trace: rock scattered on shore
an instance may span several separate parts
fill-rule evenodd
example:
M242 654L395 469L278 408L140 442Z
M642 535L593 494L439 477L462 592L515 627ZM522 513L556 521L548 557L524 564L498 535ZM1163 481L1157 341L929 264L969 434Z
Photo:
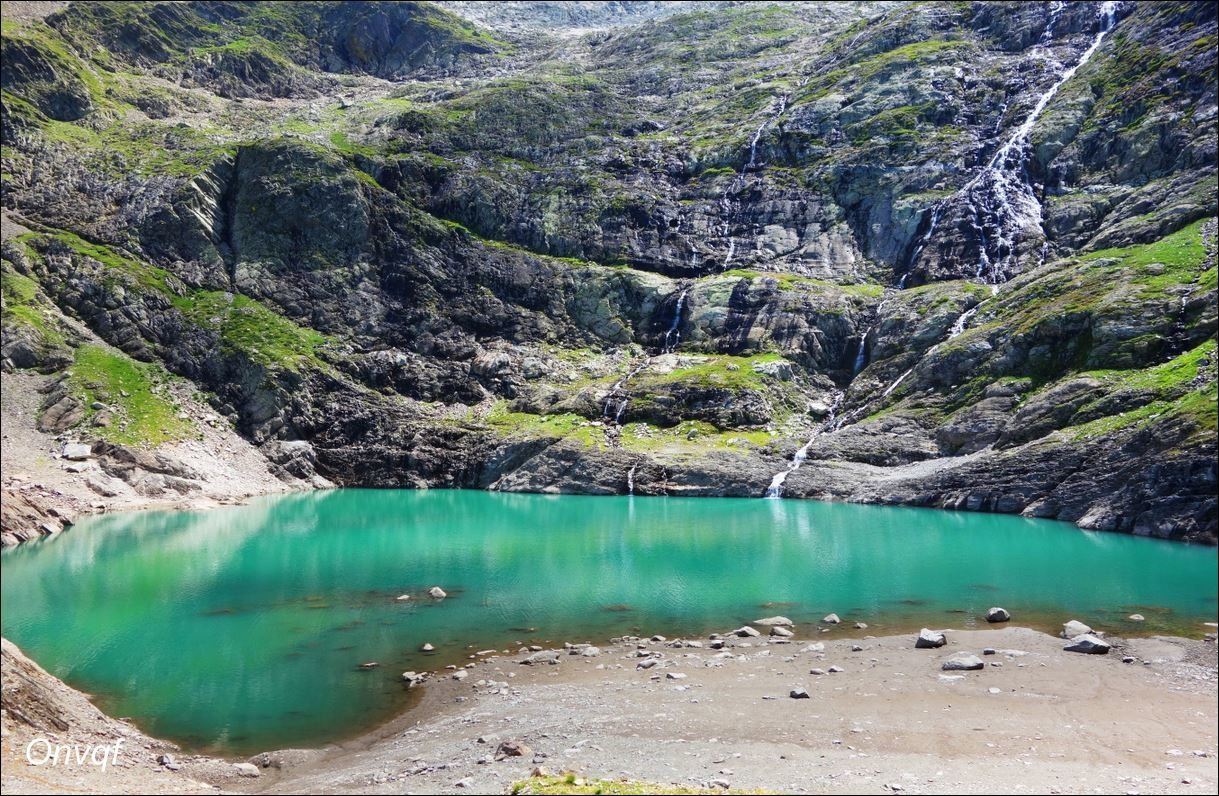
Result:
M963 653L958 653L943 661L942 666L942 670L947 671L971 671L983 669L985 665L982 660L973 654Z
M945 635L943 633L924 628L920 632L915 644L916 648L938 648L944 646L947 642Z
M788 696L793 699L809 699L810 696L807 690L802 688L791 689Z

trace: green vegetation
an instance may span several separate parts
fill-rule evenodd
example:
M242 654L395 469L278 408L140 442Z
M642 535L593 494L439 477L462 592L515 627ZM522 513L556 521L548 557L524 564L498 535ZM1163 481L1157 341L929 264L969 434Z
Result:
M16 272L8 263L4 261L0 275L0 293L3 297L3 310L2 317L4 325L18 324L34 330L46 344L62 344L65 336L55 323L48 318L46 309L38 299L38 284L32 279Z
M1121 269L1129 280L1143 288L1139 297L1143 299L1163 298L1173 288L1196 281L1204 274L1202 266L1207 261L1201 234L1203 220L1199 220L1153 243L1094 251L1082 258L1086 262L1111 259L1120 260L1119 264L1105 267L1111 273Z
M746 390L763 390L766 385L766 377L752 366L759 364L783 361L783 356L769 353L748 357L724 355L701 356L705 361L676 368L666 374L647 371L639 375L633 383L646 392L669 385L680 384L706 388L721 388L735 391Z
M200 326L218 331L225 345L248 356L253 361L265 366L281 367L296 371L307 365L320 366L319 353L329 340L316 330L300 326L256 301L243 295L212 291L196 290L174 300L175 305L189 318Z
M776 281L782 290L793 290L801 288L844 292L860 298L876 298L883 294L885 287L878 283L836 283L788 272L765 272L747 269L735 268L704 278L710 280L731 277L754 280L759 279L768 279Z
M47 239L63 245L75 253L89 258L97 262L110 272L111 276L125 276L140 287L165 294L171 294L175 292L171 285L176 281L166 270L128 256L109 246L92 243L74 233L64 230L59 230L44 236L36 233L22 237L27 240L32 239Z
M191 422L178 416L179 409L168 396L167 385L171 377L158 365L137 362L125 355L97 345L87 344L77 348L70 378L73 392L82 398L87 408L85 421L97 422L102 411L113 415L108 425L96 425L91 431L106 440L122 444L154 445L192 436L196 430ZM95 402L106 405L108 409L93 409Z
M683 794L721 794L744 793L738 790L704 789L673 785L659 785L631 780L588 779L571 774L556 776L536 776L514 782L509 792L515 795L526 796L532 794L540 796L551 794L654 794L658 796L665 796Z

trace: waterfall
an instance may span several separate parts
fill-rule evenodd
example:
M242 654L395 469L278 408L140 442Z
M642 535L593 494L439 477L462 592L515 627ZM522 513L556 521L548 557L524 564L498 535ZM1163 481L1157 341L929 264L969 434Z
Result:
M920 240L908 262L907 273L915 266L936 228L942 211L949 203L963 198L970 211L972 225L980 242L975 278L993 284L1005 281L1008 267L1018 255L1018 244L1030 233L1044 236L1042 208L1026 173L1030 133L1049 103L1067 81L1090 60L1115 24L1116 2L1101 3L1099 29L1090 45L1075 63L1061 74L1056 82L1043 94L1023 121L995 152L982 170L960 189L931 206L928 230ZM1055 2L1046 28L1037 46L1042 48L1053 40L1055 26L1065 4ZM903 275L898 287L903 287L906 279Z
M887 397L912 373L914 367L911 367L904 372L892 383L883 391L881 396L882 398Z
M622 418L629 401L629 397L624 388L627 382L641 371L648 365L650 358L644 358L625 375L613 384L603 407L602 421L611 421L616 425L621 425ZM611 418L611 407L615 402L617 398L616 408Z
M813 432L808 440L794 455L788 466L773 477L765 494L767 499L778 499L782 497L783 486L788 476L802 465L807 458L809 452L816 439L833 425L837 410L844 397L844 393L840 391L834 391L830 408L826 418Z
M853 367L853 371L852 376L856 375L863 370L867 363L867 355L866 344L868 331L859 336L858 348Z
M628 495L634 496L635 484L634 478L638 465L637 463L633 463L629 469L627 475L627 479Z
M978 311L984 302L980 302L957 317L945 338L928 349L924 356L929 356L938 350L944 344L963 333L969 321ZM902 374L882 392L881 397L888 397L913 371L915 367L911 367Z
M681 336L679 328L682 318L682 314L684 305L689 288L685 288L680 293L677 300L673 319L665 335L662 347L662 353L671 353L681 341Z
M755 131L749 143L749 158L746 164L734 178L721 198L719 203L723 219L719 228L720 236L728 238L728 246L721 270L726 270L733 260L736 252L736 240L731 234L733 221L739 209L739 204L731 199L743 186L746 173L758 168L757 147L767 127L780 118L786 110L790 97L788 93L779 95L777 108L774 113L767 117Z

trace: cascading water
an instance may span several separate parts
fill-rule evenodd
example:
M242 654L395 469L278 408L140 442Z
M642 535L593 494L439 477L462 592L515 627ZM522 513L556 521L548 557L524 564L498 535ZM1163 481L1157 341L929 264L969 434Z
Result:
M844 397L844 393L840 391L835 391L827 417L814 431L808 440L794 455L788 467L774 476L765 494L765 498L778 499L782 497L783 486L788 476L804 463L812 446L818 437L833 426L838 408Z
M945 338L928 349L924 357L931 355L947 342L963 333L968 323L981 307L981 302L960 315L954 322ZM888 397L913 371L915 367L911 367L902 374L882 392L881 397Z
M662 353L671 353L681 341L680 325L681 323L683 310L689 288L682 290L678 296L673 319L665 335L662 347Z
M629 468L627 475L627 479L628 495L634 496L635 486L634 477L638 466L637 462Z
M931 206L928 227L909 259L907 269L897 285L902 287L936 230L943 209L951 203L961 202L969 208L971 225L980 243L975 277L993 285L1005 280L1019 252L1019 242L1033 236L1044 237L1042 209L1026 171L1030 132L1049 103L1067 81L1090 60L1115 24L1116 2L1101 3L1099 29L1090 45L1075 63L1061 74L1056 82L1043 94L1023 121L992 156L983 169L961 189ZM1056 3L1037 47L1043 47L1052 41L1056 24L1065 4Z
M647 366L649 359L645 358L612 386L604 404L602 416L603 421L611 421L616 425L621 425L621 420L629 401L629 395L624 391L625 384ZM611 406L616 407L611 418Z
M858 343L858 350L854 362L852 376L856 375L863 370L867 363L867 350L866 346L868 333L866 332L860 335Z
M750 154L747 163L735 177L719 201L720 208L723 219L719 227L720 236L728 239L728 248L721 269L726 269L734 259L736 248L736 240L731 234L733 223L739 209L738 203L731 199L743 186L746 173L758 169L757 147L767 127L778 119L786 110L790 95L786 93L780 95L776 111L764 120L752 136L749 147Z

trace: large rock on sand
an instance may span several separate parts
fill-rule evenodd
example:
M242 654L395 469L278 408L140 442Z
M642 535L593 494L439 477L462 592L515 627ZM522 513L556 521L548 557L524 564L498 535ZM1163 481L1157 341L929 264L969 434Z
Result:
M1071 643L1064 647L1064 650L1074 652L1089 654L1107 654L1111 648L1110 644L1094 635L1087 633L1072 638Z
M916 641L916 648L938 648L947 644L945 634L925 628L922 628Z
M985 665L982 660L973 654L964 653L960 653L950 657L943 662L942 666L942 670L947 671L970 671L983 669Z

